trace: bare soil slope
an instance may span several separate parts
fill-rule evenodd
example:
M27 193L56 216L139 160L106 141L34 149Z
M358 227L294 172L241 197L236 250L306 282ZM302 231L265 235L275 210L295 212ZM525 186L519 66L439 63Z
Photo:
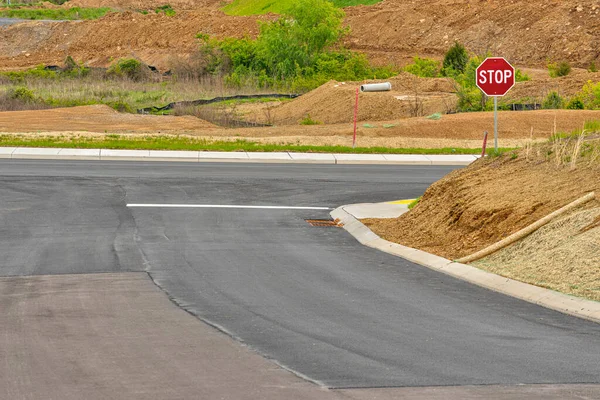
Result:
M397 219L379 220L365 220L366 224L376 233L385 238L414 248L418 248L451 259L456 259L473 253L496 242L534 222L591 191L600 192L600 159L597 154L593 164L584 163L575 169L554 163L554 155L547 155L553 148L543 145L530 151L522 150L516 156L509 154L500 157L482 159L463 170L458 170L432 185L426 192L417 206L410 212ZM597 199L592 206L600 206ZM600 147L596 138L596 146Z
M445 113L455 108L457 101L454 87L448 79L427 79L419 78L407 73L388 80L392 85L392 91L386 92L359 93L359 106L358 121L376 121L398 119L431 114L435 112ZM353 118L356 93L356 89L362 84L358 82L341 82L331 81L293 101L284 104L274 110L277 124L298 124L300 120L308 116L317 121L328 124L351 122Z
M0 132L5 132L66 131L79 131L102 132L109 130L113 132L125 131L130 132L156 132L208 130L215 128L215 126L207 122L191 116L181 117L123 114L118 112L107 106L101 105L88 106L32 111L20 111L0 112Z
M514 64L529 66L545 66L548 60L565 60L586 68L592 60L599 60L600 52L597 44L600 37L600 4L594 0L571 1L523 0L508 1L504 0L422 0L416 1L386 0L373 6L362 6L346 9L348 25L353 29L348 42L353 49L363 50L381 63L394 62L402 64L414 55L440 57L456 39L465 45L471 51L482 55L489 50L495 55L508 57Z
M495 55L507 57L518 66L545 67L548 60L569 61L575 66L587 68L592 61L600 62L600 5L594 0L583 0L578 2L535 0L528 1L480 0L423 0L417 1L386 0L375 5L346 8L347 17L346 21L352 32L345 42L349 48L365 52L376 62L382 64L392 63L404 65L416 54L440 59L455 40L464 43L470 51L481 54L489 50ZM170 3L178 10L194 8L194 12L179 12L174 17L134 14L107 17L99 21L67 22L60 24L31 23L0 29L0 68L23 68L42 63L51 64L61 62L67 52L79 60L103 67L111 58L134 54L153 64L164 66L172 53L187 54L193 50L194 35L200 31L221 36L240 36L256 32L255 16L243 18L228 16L218 10L220 4L213 0L176 0ZM77 4L90 6L109 5L127 9L146 8L161 4L161 0L146 2L138 0L74 0Z
M102 19L89 21L46 22L34 21L21 23L0 29L0 69L16 69L44 64L51 65L61 65L68 54L79 62L84 62L88 65L106 67L116 58L134 56L162 70L170 69L171 60L175 57L187 56L198 49L198 42L195 36L201 32L220 37L241 37L245 35L254 36L258 31L257 17L225 17L222 12L212 9L203 10L179 12L175 17L169 17L163 14L151 14L145 15L133 12L115 13L109 14Z
M292 125L257 128L239 128L235 129L218 127L195 117L188 116L184 117L121 114L106 106L98 105L58 109L5 112L0 112L0 132L57 132L76 131L103 132L184 133L196 136L250 138L262 138L271 142L295 142L300 139L303 144L327 144L350 145L353 129L351 121L342 124L305 126L301 125ZM480 147L484 130L493 131L493 113L464 113L444 116L439 120L432 120L422 117L388 121L370 121L372 128L367 128L361 123L358 130L358 142L360 146L409 147L437 148L442 147L462 147L475 148ZM547 139L555 128L559 131L571 131L582 127L586 120L600 120L600 111L544 110L521 112L499 112L500 147L522 146L531 139L530 132L534 128L533 139Z
M149 9L168 4L172 6L176 10L195 10L207 8L217 8L224 3L222 0L140 0L70 0L63 6L70 7L109 7L118 9L141 10Z

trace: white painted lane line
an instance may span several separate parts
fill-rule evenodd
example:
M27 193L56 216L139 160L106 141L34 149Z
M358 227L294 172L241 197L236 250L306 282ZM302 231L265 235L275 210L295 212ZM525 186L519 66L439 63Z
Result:
M284 210L332 210L332 208L326 207L305 207L283 206L264 206L242 205L221 205L199 204L127 204L127 207L159 208L214 208L237 209L261 209Z

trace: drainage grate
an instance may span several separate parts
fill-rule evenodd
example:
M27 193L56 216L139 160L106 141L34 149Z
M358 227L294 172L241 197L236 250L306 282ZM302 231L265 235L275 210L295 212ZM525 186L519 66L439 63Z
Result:
M339 219L333 220L328 220L322 219L324 220L314 219L308 219L305 221L311 225L311 226L320 227L331 227L329 226L337 227L341 227L342 225Z

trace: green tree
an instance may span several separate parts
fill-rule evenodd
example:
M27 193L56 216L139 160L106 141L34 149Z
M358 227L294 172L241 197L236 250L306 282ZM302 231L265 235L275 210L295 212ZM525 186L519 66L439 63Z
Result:
M448 76L452 76L464 73L466 68L469 61L469 56L464 46L457 42L449 49L444 58L443 65L443 71L444 75Z
M281 19L274 22L261 24L259 36L256 43L257 58L253 61L260 63L254 67L263 67L274 76L283 78L298 75L298 71L315 63L317 57L340 40L347 31L342 26L344 12L326 0L300 0L287 10Z

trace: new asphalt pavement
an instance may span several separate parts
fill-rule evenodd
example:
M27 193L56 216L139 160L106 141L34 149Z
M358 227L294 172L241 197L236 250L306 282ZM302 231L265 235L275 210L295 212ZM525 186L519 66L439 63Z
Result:
M431 183L452 171L451 167L422 166L229 164L0 160L0 277L11 277L74 274L147 272L159 289L181 308L303 378L329 388L600 383L600 325L498 294L363 246L340 228L310 226L305 219L328 219L329 209L349 203L375 202L420 196Z

